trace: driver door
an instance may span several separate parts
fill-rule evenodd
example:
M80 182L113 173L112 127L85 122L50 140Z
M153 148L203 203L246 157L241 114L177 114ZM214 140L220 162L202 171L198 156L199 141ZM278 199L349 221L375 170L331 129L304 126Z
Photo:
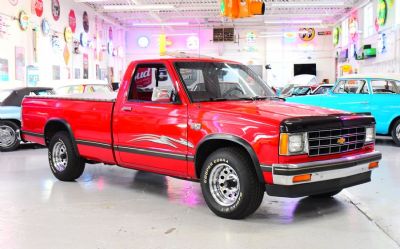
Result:
M188 146L192 146L187 140L187 106L181 102L176 94L176 87L177 81L171 77L170 72L164 64L138 64L132 77L130 89L125 99L120 106L116 107L116 113L114 123L114 131L117 137L116 146L116 151L118 159L122 166L131 167L137 169L142 169L158 173L169 174L180 176L186 176L187 172L187 157ZM170 96L165 98L165 93ZM158 99L162 95L162 100Z

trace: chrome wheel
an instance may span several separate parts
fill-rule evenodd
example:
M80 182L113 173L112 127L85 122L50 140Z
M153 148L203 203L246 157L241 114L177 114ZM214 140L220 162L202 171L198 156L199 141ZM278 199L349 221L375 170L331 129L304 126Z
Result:
M399 124L396 128L395 133L396 137L400 140L400 126Z
M6 148L11 146L16 142L17 138L16 132L9 126L5 125L1 126L0 127L0 147Z
M220 163L213 167L210 173L209 184L210 191L214 199L219 205L224 206L230 206L234 204L237 200L239 196L240 190L240 183L239 178L235 170L229 165L225 163Z
M56 142L56 143L53 148L52 155L52 159L54 167L60 172L64 171L66 169L68 161L68 156L65 144L60 140L61 141Z

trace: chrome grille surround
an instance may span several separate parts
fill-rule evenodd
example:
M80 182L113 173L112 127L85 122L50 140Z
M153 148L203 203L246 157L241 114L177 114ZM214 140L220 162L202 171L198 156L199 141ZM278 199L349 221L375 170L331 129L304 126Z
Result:
M348 127L337 129L310 131L308 133L308 138L309 156L315 156L328 155L347 152L350 151L360 149L365 145L366 133L366 126L360 126L358 127Z

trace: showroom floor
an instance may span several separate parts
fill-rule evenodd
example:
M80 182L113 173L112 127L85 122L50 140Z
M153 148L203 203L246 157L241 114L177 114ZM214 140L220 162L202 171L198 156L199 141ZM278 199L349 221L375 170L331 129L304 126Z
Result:
M0 153L0 247L9 249L16 248L151 248L360 248L399 248L400 242L400 180L400 153L391 140L385 139L377 141L377 147L383 154L384 158L379 169L375 171L372 182L345 190L334 199L318 200L308 198L300 199L290 199L266 197L260 209L250 218L240 221L225 220L217 217L210 212L203 200L198 184L172 178L110 166L96 165L88 165L84 175L75 183L58 182L52 175L48 166L46 149L32 149L33 145L26 145L17 152Z

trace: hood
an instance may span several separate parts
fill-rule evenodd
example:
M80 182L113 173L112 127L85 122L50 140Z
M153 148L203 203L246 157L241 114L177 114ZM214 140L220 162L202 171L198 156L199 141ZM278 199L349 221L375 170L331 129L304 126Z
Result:
M237 115L242 117L249 116L253 116L258 119L263 118L271 119L279 122L285 119L292 118L300 117L321 116L327 116L335 114L345 114L345 112L337 110L322 108L311 106L304 105L293 103L289 103L281 101L262 100L260 101L236 101L214 102L209 102L201 103L201 109L205 108L211 111L217 112L222 114L224 113L233 115Z
M20 120L21 112L21 107L11 106L0 106L0 119L15 119Z

